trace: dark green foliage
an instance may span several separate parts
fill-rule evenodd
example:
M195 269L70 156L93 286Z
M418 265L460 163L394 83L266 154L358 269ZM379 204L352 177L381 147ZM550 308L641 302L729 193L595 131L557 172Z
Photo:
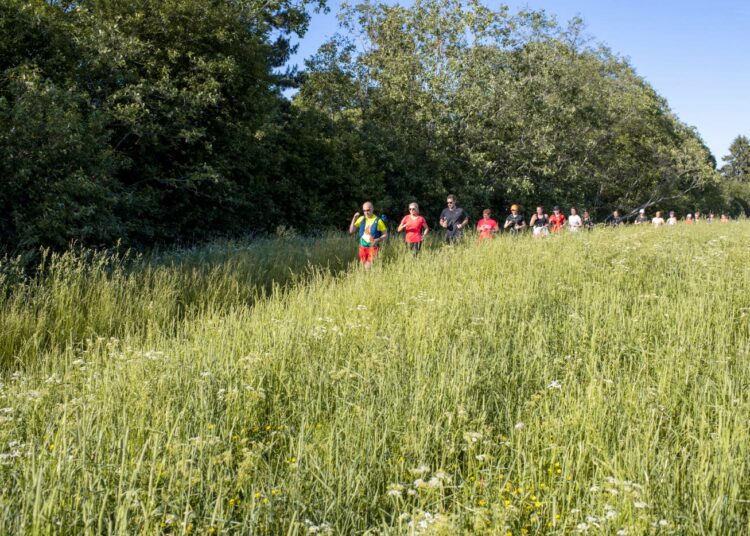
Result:
M519 202L528 209L539 203L582 206L604 213L617 205L629 212L643 206L651 208L682 208L704 198L719 185L714 160L695 131L679 122L662 98L623 61L608 50L587 45L578 19L563 30L543 13L523 12L513 16L505 9L494 11L476 2L462 3L452 0L424 0L408 8L365 2L349 8L342 17L352 41L339 37L326 44L309 64L310 74L298 97L299 105L316 108L338 122L355 123L362 138L372 147L375 169L384 173L387 188L378 199L403 211L406 201L417 198L432 215L443 205L445 193L455 191L476 218L484 205L505 211L510 203ZM361 43L361 53L355 53L354 42Z
M587 45L579 19L562 28L542 12L510 13L505 7L494 11L475 1L425 0L406 7L366 3L343 8L347 37L336 36L308 61L305 73L279 72L291 53L290 37L306 31L309 6L324 8L324 0L161 0L83 0L79 1L5 0L0 7L0 235L5 250L46 245L61 249L73 241L88 245L142 245L272 231L282 225L306 232L344 225L363 200L370 199L393 220L400 217L410 201L419 201L426 216L434 221L448 193L456 193L474 218L487 205L502 213L516 201L529 211L536 203L582 206L604 214L616 205L627 212L640 207L687 210L701 204L716 210L729 200L738 207L748 197L721 184L713 159L696 132L678 121L662 98L623 61L608 50ZM740 146L725 172L741 190L743 153ZM292 103L282 96L282 89L301 84Z
M721 172L724 179L724 186L730 207L731 212L735 215L739 214L750 215L750 140L745 136L737 136L730 146L728 155L724 157L726 164L722 167Z

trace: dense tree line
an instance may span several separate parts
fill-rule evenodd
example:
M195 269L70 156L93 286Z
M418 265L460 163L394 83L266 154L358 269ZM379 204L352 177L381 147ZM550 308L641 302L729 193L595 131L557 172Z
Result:
M305 232L342 224L364 198L372 198L380 209L398 216L410 200L419 200L428 215L435 212L449 191L458 193L468 209L476 211L487 204L501 210L512 202L575 204L597 211L650 207L747 209L747 138L737 138L736 156L720 174L711 155L696 132L678 120L661 97L620 57L583 39L580 20L561 27L543 13L488 9L478 2L425 0L404 8L367 2L343 9L344 33L322 46L302 73L284 71L294 35L304 35L311 9L324 7L324 0L130 0L3 0L0 7L0 234L5 249L68 245L72 240L91 245L107 245L119 241L136 245L202 239L219 234L263 233L283 224ZM290 102L282 91L294 86L300 89Z

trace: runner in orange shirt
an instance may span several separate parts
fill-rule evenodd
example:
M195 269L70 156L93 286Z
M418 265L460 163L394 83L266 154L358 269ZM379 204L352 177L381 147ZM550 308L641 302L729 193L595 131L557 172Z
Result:
M491 209L483 209L483 218L477 222L477 230L479 233L480 240L490 239L499 231L499 227L497 221L491 218Z
M564 214L561 213L559 206L553 206L553 215L549 217L550 228L551 232L555 233L561 231L566 222L566 218Z

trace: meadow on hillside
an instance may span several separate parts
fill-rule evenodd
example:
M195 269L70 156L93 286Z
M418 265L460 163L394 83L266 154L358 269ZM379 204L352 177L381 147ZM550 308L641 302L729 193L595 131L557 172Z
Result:
M3 270L0 336L0 534L706 534L736 534L750 531L750 223L661 229L630 227L542 239L500 237L491 243L429 248L416 260L393 242L369 275L354 267L355 240L337 236L250 244L230 243L147 258L79 253L53 257L34 280Z

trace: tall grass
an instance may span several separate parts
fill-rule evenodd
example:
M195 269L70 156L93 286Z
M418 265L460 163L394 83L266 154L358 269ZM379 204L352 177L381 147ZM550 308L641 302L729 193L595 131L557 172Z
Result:
M139 264L144 273L160 274L169 284L155 284L156 276L111 266L78 276L77 267L28 287L26 303L61 303L55 318L23 331L14 347L4 334L3 348L25 348L52 325L51 343L21 371L3 375L0 398L0 532L40 534L220 534L379 534L568 534L735 534L750 531L750 368L750 225L718 225L656 230L635 228L533 240L527 237L429 250L416 260L395 247L368 275L356 268L344 274L310 273L304 283L253 304L240 290L232 253L186 263L191 267L218 266L194 278L175 261ZM11 296L2 312L13 311L19 325L30 326L25 308ZM176 296L189 296L190 314L179 313Z
M23 259L6 260L0 271L0 294L2 313L0 320L0 367L24 366L48 352L57 353L90 337L105 336L126 336L147 337L151 331L175 333L189 320L208 311L219 313L239 307L247 307L278 289L288 288L318 272L334 274L344 270L356 255L345 236L332 234L321 238L288 237L247 241L218 241L202 247L155 251L145 255L118 251L71 250L61 254L44 251L35 277L27 278L19 266Z

